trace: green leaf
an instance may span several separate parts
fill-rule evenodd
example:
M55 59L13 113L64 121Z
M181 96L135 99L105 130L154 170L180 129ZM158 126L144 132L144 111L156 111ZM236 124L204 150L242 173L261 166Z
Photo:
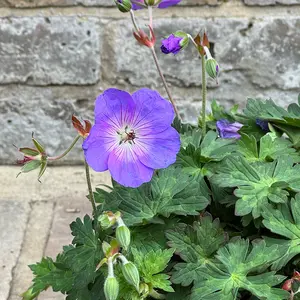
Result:
M104 202L104 210L121 211L124 221L128 226L141 223L149 222L160 216L168 217L172 214L183 215L196 215L208 205L209 201L208 189L204 181L199 182L191 176L182 173L180 169L172 166L166 169L161 170L154 176L149 184L145 184L136 189L128 188L117 186L110 192L105 191L100 189L96 189L98 194L97 199Z
M236 215L243 216L252 213L253 217L257 218L261 215L263 208L268 201L275 203L285 203L289 194L286 190L288 188L296 192L300 190L300 165L293 166L293 159L285 156L283 156L273 162L267 163L255 163L251 165L242 157L227 157L223 164L219 170L219 174L213 176L211 179L214 183L222 187L237 187L234 194L239 198L235 205Z
M202 161L205 162L216 161L220 161L226 156L236 150L236 140L232 139L226 139L218 138L218 137L217 133L213 131L209 131L205 136L201 144L201 151Z
M197 280L192 291L191 300L212 299L237 299L237 294L240 289L248 290L260 299L274 299L279 300L284 299L288 299L289 293L283 290L271 288L284 280L284 276L277 275L273 272L262 273L280 256L280 251L276 245L267 248L265 241L261 240L252 242L252 249L249 249L249 240L237 239L218 250L216 257L217 263L212 262L206 265L200 272L203 280ZM261 274L253 276L251 274L258 271Z
M33 293L42 291L46 289L50 286L52 287L53 291L60 291L64 293L72 288L74 278L71 270L60 269L56 267L52 259L48 257L42 258L41 262L34 265L29 266L35 276L33 280Z
M21 172L23 173L27 173L31 171L40 167L42 163L40 160L33 160L28 162L21 168Z
M246 107L244 111L245 115L253 119L259 119L271 121L272 123L276 123L289 125L300 128L300 118L299 113L300 107L296 104L291 104L287 110L283 109L284 108L278 106L271 100L263 101L259 99L253 99L249 98Z
M262 214L264 218L263 223L269 230L288 239L282 239L266 238L266 240L270 245L275 243L281 245L284 249L284 255L276 261L272 268L275 270L281 269L284 266L294 257L300 253L300 194L297 194L295 198L291 200L291 208L289 209L287 205L280 205L277 210L269 206L265 207Z
M135 249L131 249L134 257L134 262L138 269L145 283L150 284L155 288L161 289L167 292L172 292L174 291L169 280L169 275L165 274L161 274L167 266L169 262L173 255L174 251L173 249L151 251L146 254Z
M173 293L168 293L166 299L169 300L190 300L190 296L191 292L190 288L186 287L181 287L183 286L176 285L174 288L175 292Z
M237 149L236 140L230 139L226 139L218 138L217 133L213 131L209 131L205 136L201 144L201 133L196 130L181 136L182 143L180 151L177 156L176 165L183 168L183 172L198 178L200 179L207 173L207 169L203 168L204 163L221 161L224 157L233 152Z
M173 122L172 127L176 129L179 133L183 134L189 131L191 131L196 127L190 124L184 123L182 123L180 119L176 116Z
M172 282L186 286L190 284L195 280L199 279L199 272L209 261L213 259L213 255L226 240L226 236L223 230L220 226L220 223L218 219L212 220L211 215L207 214L205 216L201 217L199 222L194 222L193 226L182 224L175 229L177 230L171 230L166 233L166 235L169 241L169 246L175 249L176 252L186 263L178 263L175 267L175 271L172 276Z
M269 133L260 138L259 151L255 137L244 134L243 133L241 138L238 142L238 152L242 154L249 162L262 161L271 161L275 159L279 158L284 155L288 155L294 159L294 162L300 162L300 156L293 147L293 144L289 140L282 138L278 138L275 133Z
M290 139L293 144L294 147L296 148L300 148L300 132L298 127L288 126L290 125L278 124L274 124L275 127L279 129L283 132L287 134L287 135Z

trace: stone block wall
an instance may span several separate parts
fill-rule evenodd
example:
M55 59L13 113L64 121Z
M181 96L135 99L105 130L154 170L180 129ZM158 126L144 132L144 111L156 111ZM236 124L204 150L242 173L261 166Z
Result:
M72 141L76 134L71 125L72 114L93 120L93 105L95 97L108 87L115 87L132 91L141 87L148 87L159 90L166 97L148 49L138 45L132 36L132 28L129 15L119 12L114 6L113 0L0 0L0 164L13 164L17 158L16 149L11 145L30 146L31 131L45 144L49 155L57 155L64 151ZM279 104L286 105L296 100L300 90L300 0L183 0L179 6L167 9L154 11L154 26L158 41L157 52L167 80L185 121L196 121L201 103L201 68L199 59L192 46L175 56L165 56L159 52L159 41L163 36L180 29L195 35L205 28L213 47L213 53L222 68L219 84L209 80L208 100L215 99L228 107L238 102L242 108L248 97L272 98ZM76 151L71 152L63 162L76 164L82 162L82 155L79 144ZM147 25L147 11L140 11L136 14L141 26Z

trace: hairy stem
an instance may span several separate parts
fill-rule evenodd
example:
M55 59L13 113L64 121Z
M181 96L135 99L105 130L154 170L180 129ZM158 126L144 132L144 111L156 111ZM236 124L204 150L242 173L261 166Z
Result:
M92 187L90 174L89 165L88 165L86 160L84 160L85 162L85 166L86 178L88 187L89 195L89 199L92 205L93 210L93 214L95 218L96 216L96 206L93 192Z
M159 74L163 83L165 89L168 95L170 101L173 107L177 117L180 119L180 117L179 112L176 106L173 98L167 85L167 83L165 79L160 66L158 60L154 47L150 47L151 52L156 66Z
M202 135L202 139L203 139L206 133L206 98L207 94L206 79L206 70L205 66L206 62L205 57L204 55L201 56L202 66L202 104L201 117Z
M78 135L74 140L67 150L64 151L61 155L53 157L48 157L47 160L49 161L53 161L58 160L62 158L68 154L72 149L80 138L82 136Z

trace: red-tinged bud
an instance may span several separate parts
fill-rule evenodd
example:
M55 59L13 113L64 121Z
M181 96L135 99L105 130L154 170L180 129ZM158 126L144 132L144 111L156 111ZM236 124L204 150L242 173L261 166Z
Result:
M150 48L154 47L154 46L156 42L156 38L152 27L149 25L150 34L150 38L143 30L140 29L139 31L135 32L133 32L133 34L136 40L142 45L146 46Z
M74 127L81 137L86 138L88 136L91 129L91 125L90 121L86 120L84 120L84 125L86 126L83 126L81 122L80 122L78 118L73 115L72 118L72 122Z
M294 271L292 279L295 280L300 281L300 272L296 271Z
M287 291L291 291L292 287L293 279L289 279L285 281L282 287L282 289L283 289Z
M204 56L206 54L204 48L205 47L209 48L210 46L208 38L206 33L204 33L202 39L199 33L194 39L194 41L198 47L198 50L201 56Z

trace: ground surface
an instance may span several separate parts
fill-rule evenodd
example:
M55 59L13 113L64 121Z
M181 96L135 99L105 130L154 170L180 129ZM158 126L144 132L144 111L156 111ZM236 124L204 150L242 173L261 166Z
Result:
M1 280L0 291L0 300L14 300L21 299L18 295L27 289L30 284L32 277L31 272L27 265L39 261L43 255L54 257L61 251L61 247L70 243L72 239L68 225L77 217L81 217L92 212L90 202L86 199L87 189L85 178L84 166L64 167L49 167L42 179L42 183L37 182L35 172L23 174L16 179L16 175L19 171L18 167L1 166L0 171L0 276ZM91 173L93 186L101 184L110 184L110 178L108 173ZM63 295L47 291L40 296L38 300L64 300Z

